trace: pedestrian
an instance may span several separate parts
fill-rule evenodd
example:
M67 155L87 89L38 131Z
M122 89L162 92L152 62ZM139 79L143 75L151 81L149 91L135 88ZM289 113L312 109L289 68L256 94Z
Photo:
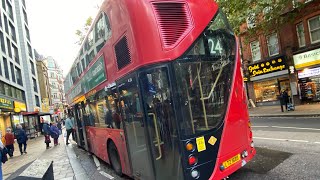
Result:
M27 141L28 139L26 133L22 128L23 127L19 124L15 127L17 127L16 134L16 138L19 145L19 149L22 156L23 154L24 152L26 155ZM22 145L24 145L24 149L22 151Z
M73 130L74 125L70 117L70 115L68 115L66 120L65 123L65 127L67 132L66 145L70 144L69 143L69 138L70 134L74 131Z
M8 158L3 156L6 156L6 153L3 151L5 151L5 147L3 143L2 142L2 134L0 130L0 180L4 179L3 178L2 165L2 163L4 163L7 159ZM4 159L6 158L6 160Z
M59 135L63 134L62 133L62 124L61 120L57 122L57 126L59 130Z
M59 130L56 123L54 122L53 121L51 128L50 126L51 136L54 140L54 146L57 146L58 145L59 131Z
M50 144L51 142L50 138L51 132L49 124L49 121L47 120L45 120L43 126L43 131L45 138L46 149L47 149L51 148Z
M282 112L284 112L283 106L284 104L286 111L287 109L287 108L289 100L289 96L287 90L282 90L280 97L281 109Z
M5 141L5 145L8 151L8 153L11 159L13 157L14 149L14 136L10 128L7 128L5 136L4 135Z

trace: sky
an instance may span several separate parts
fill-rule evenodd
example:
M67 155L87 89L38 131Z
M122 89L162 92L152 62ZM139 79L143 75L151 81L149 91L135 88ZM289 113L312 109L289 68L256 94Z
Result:
M68 73L75 58L80 48L76 43L78 39L74 32L78 29L81 29L85 23L86 19L90 16L95 17L98 11L97 5L101 4L102 0L27 0L26 5L32 46L42 55L47 56L52 56L56 61L63 71L64 76Z

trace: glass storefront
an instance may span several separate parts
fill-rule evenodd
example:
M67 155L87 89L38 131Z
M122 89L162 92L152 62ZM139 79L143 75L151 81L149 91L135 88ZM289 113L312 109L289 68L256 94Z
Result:
M320 74L319 76L309 77L299 79L299 86L301 97L300 95L301 100L306 101L320 101Z
M276 101L279 94L279 88L277 79L274 79L272 80L263 81L259 82L255 82L253 83L254 87L254 90L256 98L256 102L261 102Z
M274 79L263 81L255 82L253 83L256 100L257 103L268 102L274 101L278 101L279 99L278 100L281 91L283 90L287 90L289 96L291 96L291 93L290 82L288 78L277 78L279 79Z

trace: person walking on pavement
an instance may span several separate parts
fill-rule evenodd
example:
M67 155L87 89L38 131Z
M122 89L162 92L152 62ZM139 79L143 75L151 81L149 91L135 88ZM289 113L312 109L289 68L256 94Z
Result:
M57 146L58 145L59 131L58 127L57 127L56 123L52 123L51 128L50 126L51 136L54 140L54 146Z
M19 123L17 126L16 134L16 138L19 145L19 149L22 156L23 154L24 152L26 155L27 141L28 139L25 131L23 130L21 125ZM24 148L22 152L22 149L22 145L24 145Z
M57 126L59 130L59 135L63 134L62 133L62 123L60 119L57 123Z
M5 141L5 145L8 151L8 153L11 158L13 157L14 147L14 136L10 128L7 128L6 133L4 137Z
M66 145L70 144L69 143L69 137L72 132L73 132L73 128L74 126L73 122L70 117L69 114L65 122L65 126L67 133L66 141Z
M0 132L0 150L1 148L0 157L0 180L4 179L3 178L2 165L3 161L2 160L2 151L4 151L5 147L3 143L2 142L2 137L1 139L2 135L1 130Z
M280 97L281 109L282 112L284 112L283 106L284 104L286 111L287 109L287 108L289 100L289 96L287 92L287 90L282 90Z
M49 124L49 121L47 120L45 120L43 126L43 132L45 137L46 149L47 149L51 148L50 144L51 142L50 138L51 132Z

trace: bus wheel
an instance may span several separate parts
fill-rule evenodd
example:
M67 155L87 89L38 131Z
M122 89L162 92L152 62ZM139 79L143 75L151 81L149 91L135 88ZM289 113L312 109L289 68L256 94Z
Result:
M117 148L116 148L115 144L111 141L108 145L108 151L110 162L112 167L115 171L117 175L122 176L122 169L120 159Z

